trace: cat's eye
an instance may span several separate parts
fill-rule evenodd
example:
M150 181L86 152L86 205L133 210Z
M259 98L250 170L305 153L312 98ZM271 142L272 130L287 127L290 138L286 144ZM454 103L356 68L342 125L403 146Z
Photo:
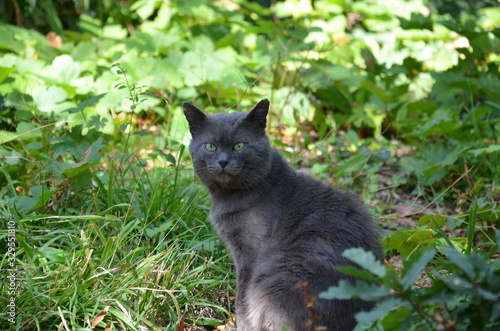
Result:
M214 144L210 143L206 143L205 146L205 148L209 151L215 151L217 148Z
M233 147L234 150L237 151L242 150L245 145L246 144L241 142L236 144Z

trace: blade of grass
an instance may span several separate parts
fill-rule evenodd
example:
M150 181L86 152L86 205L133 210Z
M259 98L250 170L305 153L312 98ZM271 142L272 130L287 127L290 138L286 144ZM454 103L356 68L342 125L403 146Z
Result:
M467 244L465 252L467 255L471 254L473 248L476 224L477 202L477 200L474 200L471 205L469 209L469 220L467 236Z

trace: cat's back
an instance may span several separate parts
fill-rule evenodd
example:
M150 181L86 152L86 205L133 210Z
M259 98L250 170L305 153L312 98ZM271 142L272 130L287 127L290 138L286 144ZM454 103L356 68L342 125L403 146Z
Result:
M338 251L342 251L347 248L354 247L359 247L375 252L377 257L381 258L382 254L376 252L381 252L380 245L372 218L359 198L352 194L335 188L315 178L295 172L294 176L288 180L295 182L291 185L287 183L288 198L284 206L280 223L276 228L283 230L275 233L276 239L285 241L291 245L298 246L305 242L322 243Z

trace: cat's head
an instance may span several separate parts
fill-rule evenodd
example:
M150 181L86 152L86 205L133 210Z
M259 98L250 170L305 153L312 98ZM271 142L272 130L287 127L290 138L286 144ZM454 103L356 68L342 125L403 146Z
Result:
M263 99L249 112L239 112L223 114L208 115L186 101L183 105L185 115L188 121L192 139L189 149L196 174L205 186L212 190L240 190L249 189L258 185L270 171L271 163L271 148L265 132L266 118L269 108L269 100Z

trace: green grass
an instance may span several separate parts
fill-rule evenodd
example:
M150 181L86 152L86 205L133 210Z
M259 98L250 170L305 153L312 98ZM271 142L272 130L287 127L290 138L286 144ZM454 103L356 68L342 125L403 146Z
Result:
M196 310L208 306L220 320L229 317L228 305L219 304L218 294L229 297L233 276L230 264L218 238L214 235L207 220L207 195L199 186L191 183L193 174L179 174L180 168L161 169L134 174L134 165L105 185L96 185L87 196L73 195L69 191L59 190L59 194L72 195L61 198L65 203L56 202L44 212L37 211L20 213L15 209L4 206L1 217L6 221L13 220L16 225L16 236L19 246L16 251L18 272L16 308L20 316L16 321L15 330L47 330L61 327L65 330L89 329L94 319L105 306L109 306L109 311L98 326L102 327L111 322L127 330L139 330L140 326L158 330L169 330L182 320L195 325L201 316ZM2 317L0 323L3 330L15 327ZM3 258L0 269L6 270L7 259ZM3 305L8 298L2 296ZM7 235L2 231L2 239Z

